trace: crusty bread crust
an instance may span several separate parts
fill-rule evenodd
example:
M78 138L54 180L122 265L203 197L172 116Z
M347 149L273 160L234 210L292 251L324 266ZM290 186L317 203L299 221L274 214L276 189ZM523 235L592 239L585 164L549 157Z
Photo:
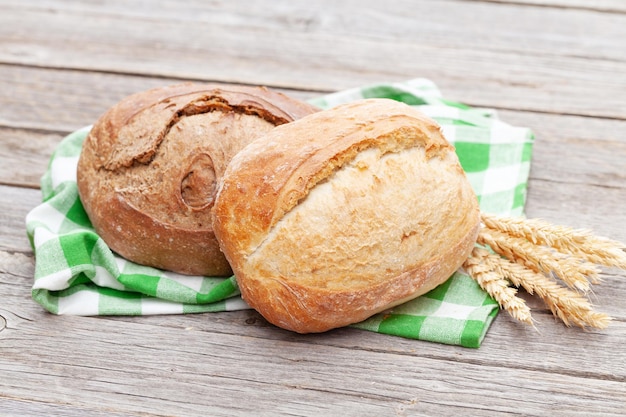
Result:
M191 275L224 276L232 273L230 266L221 252L212 230L211 215L217 184L232 156L254 139L279 125L292 121L318 110L307 104L261 87L203 85L186 83L146 91L129 96L108 110L94 125L83 145L77 169L77 180L80 199L95 229L112 250L137 263Z
M249 145L233 158L223 177L213 212L213 226L219 242L235 273L243 298L269 321L281 327L302 333L319 332L361 321L374 314L423 294L445 281L466 259L474 245L479 225L479 211L476 197L459 163L453 148L444 138L437 124L409 106L391 100L371 99L344 105L308 116L296 122L274 129ZM403 207L396 211L390 199Z

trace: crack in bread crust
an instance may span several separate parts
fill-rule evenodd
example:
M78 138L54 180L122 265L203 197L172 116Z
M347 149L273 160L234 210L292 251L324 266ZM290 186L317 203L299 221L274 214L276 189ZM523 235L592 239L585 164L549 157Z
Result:
M389 278L434 256L434 251L445 244L444 240L456 241L473 226L462 216L455 216L455 212L466 212L471 205L472 190L457 187L457 159L451 151L444 158L436 157L427 159L423 147L412 147L399 152L382 152L377 148L370 148L359 153L355 159L345 164L330 176L310 190L309 194L272 226L263 240L247 257L248 264L260 274L266 276L283 276L300 284L330 289L346 287L347 281L353 289L366 287ZM430 224L429 220L438 216L449 218L448 224ZM439 193L431 193L432 188L439 188ZM424 195L429 201L422 201Z
M131 116L127 121L113 136L115 144L100 168L113 171L131 167L137 164L150 164L157 152L159 147L172 128L184 118L216 111L227 113L231 112L259 117L275 126L281 125L290 121L289 117L266 100L243 92L237 92L238 100L234 103L217 94L234 93L226 89L215 89L171 96L138 111ZM159 119L157 124L154 119L155 115Z

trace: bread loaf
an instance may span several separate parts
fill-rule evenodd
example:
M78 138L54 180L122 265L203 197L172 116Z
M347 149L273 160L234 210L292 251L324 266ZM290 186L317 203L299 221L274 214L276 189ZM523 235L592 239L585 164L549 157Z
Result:
M310 115L271 131L247 146L233 158L222 179L213 213L213 226L219 242L235 273L243 298L269 321L280 327L302 333L323 331L361 321L374 314L414 298L434 288L451 276L472 251L479 227L479 211L476 197L459 163L453 147L445 139L437 124L410 106L386 99L371 99L348 104Z
M316 111L312 106L264 88L231 86L224 87L187 83L147 91L130 96L108 110L95 124L84 142L77 169L77 181L80 198L95 229L112 250L134 262L185 274L218 276L231 275L231 268L221 252L212 230L210 213L214 202L216 186L232 156L254 139L275 127Z

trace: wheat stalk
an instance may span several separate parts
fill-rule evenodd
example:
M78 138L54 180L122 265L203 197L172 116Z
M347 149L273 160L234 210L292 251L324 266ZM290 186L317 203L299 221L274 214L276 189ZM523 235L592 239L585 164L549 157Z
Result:
M463 266L466 270L489 295L497 301L501 308L505 310L516 320L532 325L532 319L530 309L522 299L516 296L517 292L515 288L510 287L509 282L489 267L489 264L485 262L486 256L488 252L476 246L471 255L466 261Z

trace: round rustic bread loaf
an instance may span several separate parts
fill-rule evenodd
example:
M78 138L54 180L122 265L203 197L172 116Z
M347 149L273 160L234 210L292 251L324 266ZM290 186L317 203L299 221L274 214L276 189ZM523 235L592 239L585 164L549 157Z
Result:
M225 276L233 272L220 250L213 233L210 216L218 182L232 156L254 139L281 124L287 123L316 111L312 106L264 88L237 86L225 87L187 83L142 92L128 97L111 108L96 122L84 143L78 164L77 179L79 194L84 207L95 229L112 250L137 263L191 275Z
M213 226L219 242L235 273L243 298L269 321L280 327L303 333L323 331L361 321L374 314L419 296L445 281L464 261L472 250L479 227L479 211L476 197L459 163L453 147L444 138L438 125L411 107L391 100L369 99L313 114L273 130L250 144L233 158L222 179L213 212Z

